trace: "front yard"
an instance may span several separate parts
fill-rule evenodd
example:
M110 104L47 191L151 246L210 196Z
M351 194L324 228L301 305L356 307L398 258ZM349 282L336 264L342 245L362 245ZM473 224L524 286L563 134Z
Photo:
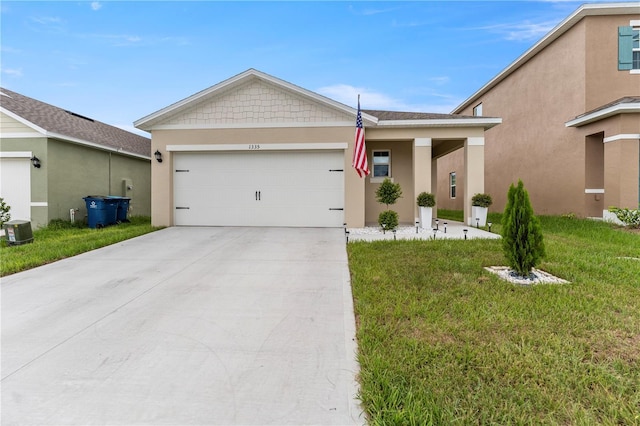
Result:
M514 286L484 271L483 266L504 265L500 240L444 241L386 241L348 244L359 348L361 398L372 425L482 424L640 424L640 235L604 223L570 218L541 217L548 255L539 268L572 282L564 285ZM499 215L492 215L493 223L499 223Z
M0 277L39 266L138 236L160 229L151 226L149 217L137 217L133 216L130 223L125 223L100 229L90 229L81 224L73 224L63 221L54 221L47 227L33 231L34 243L12 246L7 246L6 240L2 239L0 246Z

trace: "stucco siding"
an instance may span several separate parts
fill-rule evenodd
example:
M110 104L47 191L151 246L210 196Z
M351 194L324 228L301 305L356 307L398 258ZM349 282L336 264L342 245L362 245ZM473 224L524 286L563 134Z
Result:
M473 107L481 101L483 105L483 115L503 117L503 124L485 132L485 191L491 194L494 200L493 211L503 211L506 201L506 195L510 184L521 178L530 195L533 206L537 213L548 214L575 213L582 214L584 202L584 140L572 129L566 129L564 122L584 112L585 96L585 23L580 22L509 76L461 114L472 114ZM453 157L458 160L449 165L452 170L461 168L460 157Z
M140 186L136 191L140 196L133 196L131 202L135 209L132 214L141 215L150 215L148 197L150 192L149 161L125 158L117 154L51 139L49 143L48 168L49 182L48 198L49 202L49 220L56 218L69 220L69 209L77 209L76 218L86 217L87 213L83 197L90 195L122 195L122 179L129 178L134 178L134 185Z
M622 97L632 95L640 95L640 74L632 74L628 71L619 71L617 66L618 58L618 26L629 26L631 20L640 20L640 14L637 15L599 16L591 16L585 18L586 31L585 36L586 43L585 68L586 75L584 91L586 95L584 108L584 112L592 110Z

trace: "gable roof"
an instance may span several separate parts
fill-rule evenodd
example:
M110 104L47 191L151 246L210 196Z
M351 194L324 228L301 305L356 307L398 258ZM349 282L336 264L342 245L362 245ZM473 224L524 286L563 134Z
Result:
M191 107L206 100L239 87L251 81L258 80L275 86L286 91L293 93L312 102L320 104L328 108L348 115L352 115L355 124L356 110L346 105L298 86L252 68L177 102L144 117L134 122L134 126L143 130L151 130L153 126L179 113L187 110ZM372 123L378 121L373 117L363 113L363 120Z
M624 2L622 3L603 3L583 4L579 8L557 25L539 41L473 94L459 105L451 112L454 114L458 113L478 100L483 95L493 88L553 42L569 30L586 16L611 15L619 15L636 14L640 13L640 3L636 2Z
M150 159L151 149L151 140L144 137L78 114L54 106L20 94L4 88L0 88L0 111L30 127L47 137L66 140L72 142Z
M169 128L173 126L162 124L193 107L217 96L221 96L250 82L256 80L270 84L332 110L351 116L352 120L346 123L355 125L357 110L349 106L254 69L250 69L244 72L177 102L134 122L135 127L149 131L153 129ZM501 119L488 117L474 117L446 114L369 110L363 109L361 112L365 127L450 127L481 126L487 129L501 123Z

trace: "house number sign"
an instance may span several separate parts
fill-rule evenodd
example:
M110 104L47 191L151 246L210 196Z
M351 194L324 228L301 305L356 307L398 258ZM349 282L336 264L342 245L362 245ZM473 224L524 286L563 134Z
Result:
M258 144L249 144L248 147L249 150L258 150L260 149L260 145Z

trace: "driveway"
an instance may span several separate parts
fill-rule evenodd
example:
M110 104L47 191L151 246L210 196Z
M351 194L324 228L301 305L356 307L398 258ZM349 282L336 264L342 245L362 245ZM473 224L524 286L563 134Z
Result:
M364 423L357 400L355 326L343 229L249 228L170 228L2 279L1 424L40 424L71 425L104 424L242 425L293 424L343 425Z

